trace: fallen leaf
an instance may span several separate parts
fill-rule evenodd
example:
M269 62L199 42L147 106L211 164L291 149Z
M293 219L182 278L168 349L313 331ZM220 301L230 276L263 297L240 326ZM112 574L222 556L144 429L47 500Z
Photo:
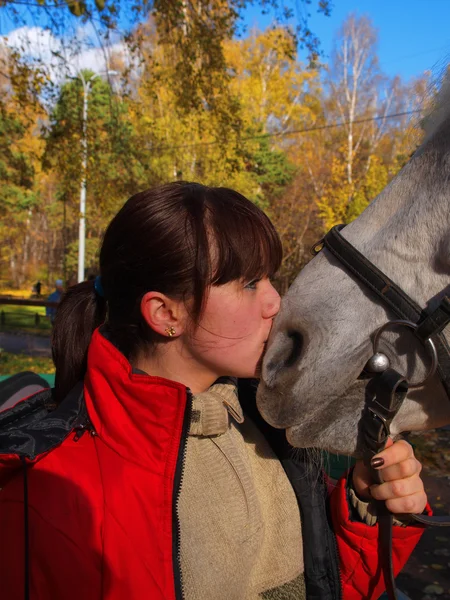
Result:
M439 548L433 551L433 553L434 555L439 556L450 556L450 550L447 548Z
M423 590L426 594L430 594L441 595L444 593L444 589L440 586L436 584L431 584L427 586Z

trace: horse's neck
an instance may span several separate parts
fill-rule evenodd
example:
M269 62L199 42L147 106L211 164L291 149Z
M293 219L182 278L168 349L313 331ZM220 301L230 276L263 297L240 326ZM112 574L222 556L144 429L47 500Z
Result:
M447 182L450 177L450 156L445 160L438 155L441 170L432 162L436 155L430 142L430 147L420 151L404 168L357 220L348 226L348 237L358 248L421 306L425 306L431 298L434 302L446 292L450 294L450 213L449 209L450 191Z

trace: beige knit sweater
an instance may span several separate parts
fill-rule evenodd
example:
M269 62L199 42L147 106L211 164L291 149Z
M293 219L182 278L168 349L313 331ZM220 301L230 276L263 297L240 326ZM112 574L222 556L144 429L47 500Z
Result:
M305 598L300 514L294 492L281 465L263 436L248 417L244 419L234 384L216 384L206 392L194 397L192 421L186 448L185 467L177 510L181 526L181 568L185 600L301 600Z

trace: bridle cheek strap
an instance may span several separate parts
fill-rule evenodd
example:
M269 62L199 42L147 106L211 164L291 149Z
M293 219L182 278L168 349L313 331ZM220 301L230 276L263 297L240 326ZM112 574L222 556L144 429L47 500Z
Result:
M346 239L340 234L345 225L336 225L310 250L314 256L324 247L361 283L367 288L371 290L381 303L388 306L398 318L409 321L417 325L415 335L423 342L428 339L432 339L438 353L438 363L437 368L439 376L450 400L450 347L442 331L450 322L450 299L446 296L442 298L438 307L434 310L423 309L394 282L370 261Z
M391 423L401 406L408 392L408 383L405 378L393 369L388 369L381 374L376 376L369 382L367 391L372 394L372 398L366 403L360 423L360 435L364 462L371 470L372 478L375 483L383 483L381 472L371 467L370 460L384 448L389 437ZM384 501L376 501L379 531L379 554L386 590L390 600L396 600L397 596L395 584L392 557L393 516L387 509ZM425 515L412 515L408 516L419 524L428 525L450 526L450 519L446 517L432 517Z
M406 396L408 389L407 381L397 372L392 369L388 369L368 383L368 392L374 393L372 398L366 405L360 423L360 434L364 461L371 471L373 481L379 484L383 483L381 472L372 468L370 463L372 458L385 448L389 436L391 423L401 406ZM379 557L382 557L381 566L388 597L392 600L397 599L392 558L393 515L388 511L384 501L376 501L379 532L378 541L379 545L378 552Z
M389 368L369 382L367 388L367 393L372 395L371 400L366 403L360 423L360 432L363 451L363 456L365 464L370 467L370 460L384 448L390 433L390 427L405 398L408 391L408 384L405 378L393 369ZM378 470L372 472L374 482L383 483Z

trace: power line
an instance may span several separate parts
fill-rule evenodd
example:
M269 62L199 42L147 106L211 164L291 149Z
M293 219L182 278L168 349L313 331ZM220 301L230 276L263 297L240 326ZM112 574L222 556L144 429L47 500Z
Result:
M428 49L423 51L412 54L401 56L387 62L382 61L382 65L385 66L395 64L411 58L413 58L437 52L448 51L450 47L450 44L445 44L447 45L432 49Z
M356 119L352 121L346 121L307 128L281 132L269 133L245 137L241 138L241 141L248 141L257 139L278 138L324 130L334 128L343 127L350 124L359 124L373 121L377 121L405 116L423 112L421 108L414 110L374 117ZM159 146L151 149L153 151L165 150L186 149L201 146L210 146L222 144L222 142L215 140L217 141L201 142L172 146Z
M68 8L68 7L76 4L79 0L68 0L64 2L56 2L51 5L45 5L38 3L33 2L29 2L25 0L8 0L7 5L16 5L29 6L39 8ZM6 4L2 5L6 7Z

